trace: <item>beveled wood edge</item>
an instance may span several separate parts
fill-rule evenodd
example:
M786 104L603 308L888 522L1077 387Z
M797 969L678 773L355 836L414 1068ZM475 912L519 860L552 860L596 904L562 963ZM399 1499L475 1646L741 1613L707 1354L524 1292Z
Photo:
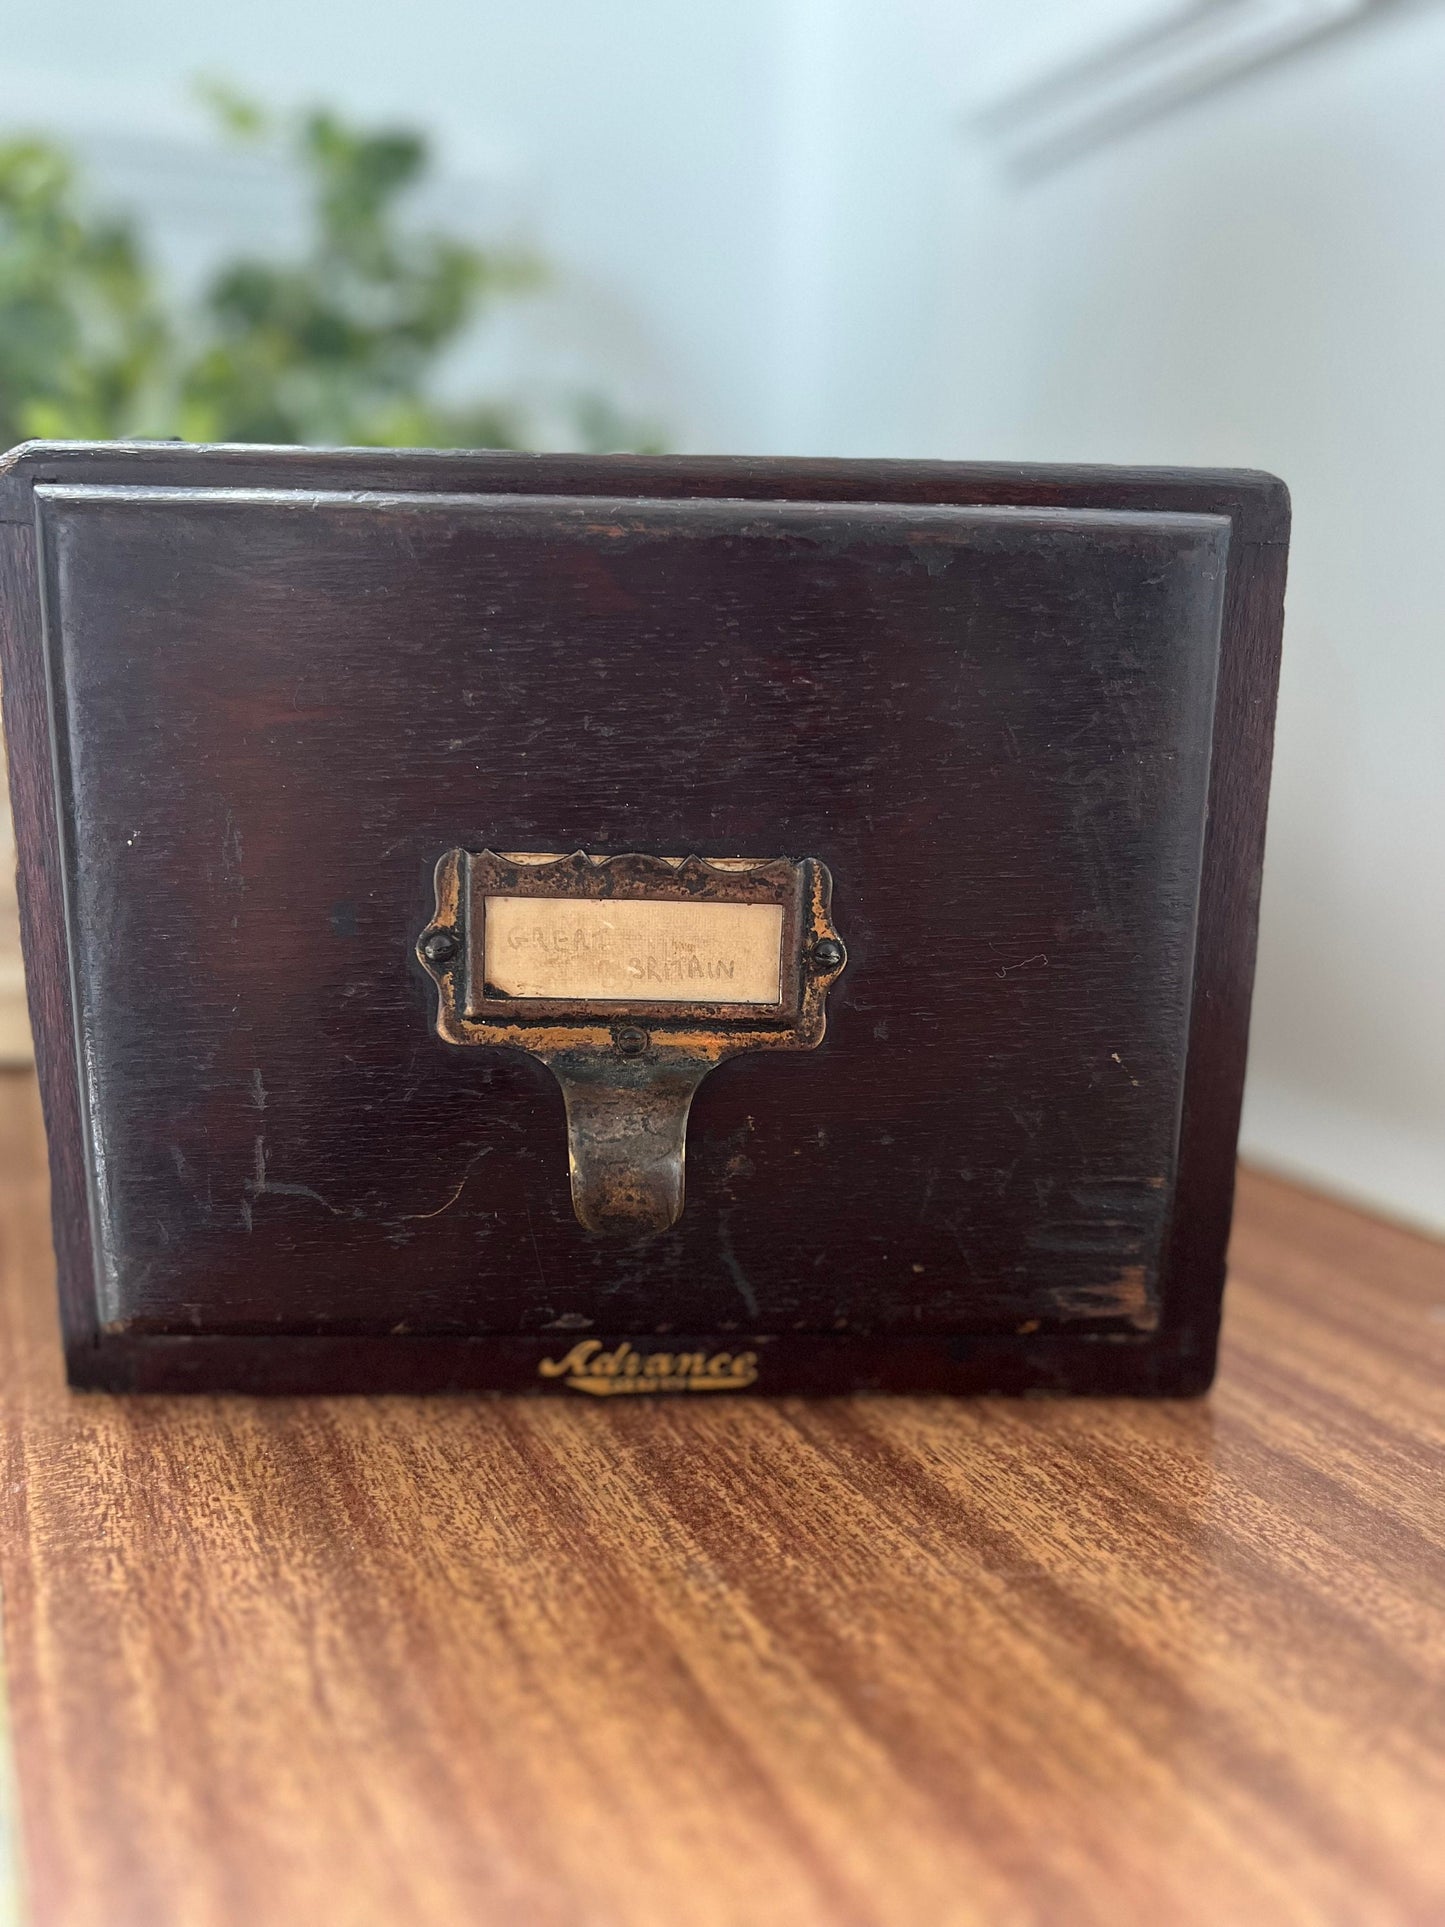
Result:
M94 1346L100 1325L78 1041L76 1031L51 736L46 652L43 644L37 531L32 527L0 526L0 672L17 861L17 882L28 1008L49 1153L51 1214L61 1320L67 1348Z
M0 520L30 520L30 492L37 484L73 482L195 487L278 486L295 488L337 486L360 490L737 498L1087 508L1227 515L1243 540L1284 542L1288 540L1289 498L1284 483L1262 470L817 458L539 454L511 451L329 449L241 444L192 445L169 442L96 443L35 441L0 456Z
M1256 951L1273 737L1281 652L1287 549L1277 542L1231 541L1226 569L1196 927L1194 964L1176 1159L1178 1176L1160 1269L1161 1338L1212 1360L1216 1357L1232 1213Z

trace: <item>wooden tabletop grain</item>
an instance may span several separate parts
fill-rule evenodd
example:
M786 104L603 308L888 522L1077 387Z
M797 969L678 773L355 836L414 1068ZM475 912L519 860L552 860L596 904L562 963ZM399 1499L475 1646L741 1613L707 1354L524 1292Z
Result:
M1245 1179L1234 1249L1224 1370L1210 1400L1177 1404L917 1399L598 1406L580 1401L129 1399L66 1392L54 1335L43 1160L31 1083L0 1079L0 1351L5 1459L0 1534L12 1739L22 1816L25 1920L48 1927L372 1927L372 1923L827 1924L1437 1923L1445 1917L1445 1519L1441 1502L1445 1249L1260 1177Z

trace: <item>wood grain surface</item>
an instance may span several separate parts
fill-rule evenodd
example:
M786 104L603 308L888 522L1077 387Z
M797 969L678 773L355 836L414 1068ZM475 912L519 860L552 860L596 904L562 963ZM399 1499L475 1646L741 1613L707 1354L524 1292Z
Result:
M203 1927L500 1922L605 1924L1010 1923L1423 1923L1445 1918L1441 1365L1445 1357L1445 1249L1255 1176L1242 1189L1220 1386L1203 1402L881 1399L590 1404L496 1399L130 1399L65 1390L56 1334L38 1111L28 1079L0 1079L5 1634L28 1879L27 1918L46 1927Z

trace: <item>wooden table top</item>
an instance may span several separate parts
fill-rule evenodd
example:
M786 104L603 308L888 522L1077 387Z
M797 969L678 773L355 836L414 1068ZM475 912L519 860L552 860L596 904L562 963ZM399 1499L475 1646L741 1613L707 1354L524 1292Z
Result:
M382 1923L782 1924L1090 1923L1436 1923L1445 1918L1444 1248L1258 1176L1242 1186L1221 1381L1207 1402L892 1399L644 1405L501 1399L129 1399L66 1391L55 1340L42 1151L32 1084L0 1078L0 1334L4 1451L0 1561L28 1921L48 1927L370 1927Z

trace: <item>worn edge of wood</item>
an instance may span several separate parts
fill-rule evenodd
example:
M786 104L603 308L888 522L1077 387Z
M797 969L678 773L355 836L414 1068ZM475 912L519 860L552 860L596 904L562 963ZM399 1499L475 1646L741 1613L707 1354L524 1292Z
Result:
M1099 507L1098 495L1111 497L1106 506L1125 510L1216 513L1230 516L1237 537L1251 542L1288 540L1289 494L1279 479L1262 471L1128 466L729 456L545 455L513 451L317 449L289 445L41 442L24 443L0 458L0 519L30 520L29 490L45 482L134 483L191 487L279 486L337 486L358 490L687 497L946 503L984 506Z
M42 644L38 540L34 525L0 527L0 669L17 858L17 884L27 995L50 1161L52 1233L57 1264L57 1286L67 1354L95 1346L99 1323L78 1042L76 1031L52 745L46 654Z
M0 540L0 644L21 883L21 927L52 1171L52 1214L67 1362L73 1384L139 1389L189 1383L196 1389L323 1390L498 1388L513 1339L285 1337L298 1377L274 1358L274 1338L104 1335L100 1327L76 1036L50 723L33 487L48 480L172 480L187 487L235 485L238 473L284 468L293 487L346 475L349 487L537 490L540 494L594 491L605 477L610 493L784 498L936 502L1217 513L1229 516L1215 708L1177 1158L1178 1181L1160 1269L1158 1331L1135 1338L1088 1333L998 1341L951 1334L919 1347L889 1340L892 1367L880 1367L872 1338L873 1367L840 1377L838 1345L826 1348L835 1368L822 1385L796 1366L766 1390L946 1389L964 1392L1066 1390L1067 1362L1088 1351L1097 1390L1192 1394L1207 1390L1215 1373L1252 987L1282 621L1289 499L1284 483L1264 472L733 458L588 457L217 446L30 443L0 458L0 524L27 515ZM413 1362L399 1373L398 1342ZM438 1347L449 1359L421 1360Z

